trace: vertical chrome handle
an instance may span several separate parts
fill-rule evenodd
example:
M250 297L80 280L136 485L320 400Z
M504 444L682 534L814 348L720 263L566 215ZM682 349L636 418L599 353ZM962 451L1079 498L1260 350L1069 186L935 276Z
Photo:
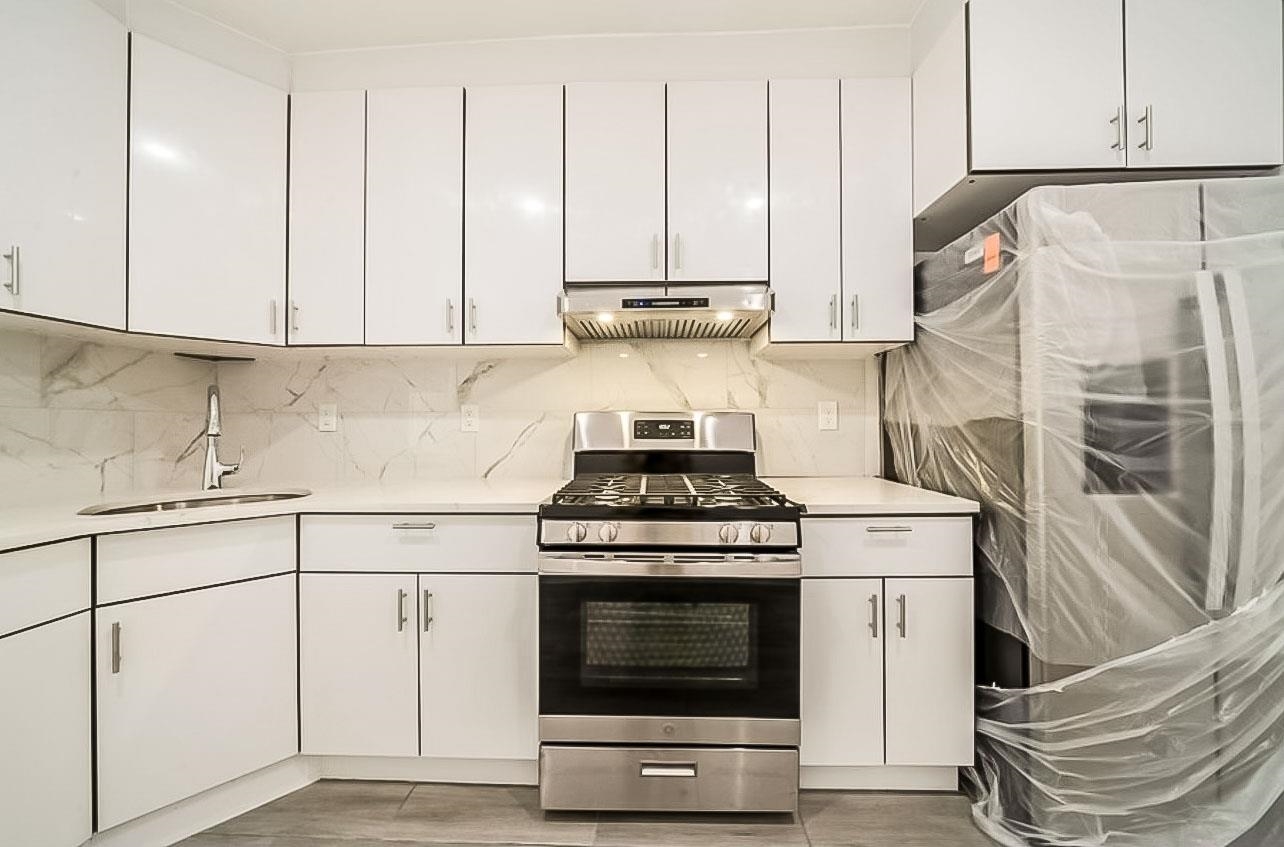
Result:
M277 300L273 297L269 302L269 334L274 336L277 334L278 318L278 313Z
M403 589L399 589L397 593L398 594L397 603L397 616L398 620L397 631L402 632L408 620L405 609L405 601L407 597L407 592Z
M878 615L879 598L878 594L872 594L869 599L870 609L870 618L869 627L871 631L871 637L875 639L879 638Z
M424 632L429 632L434 619L433 610L433 594L426 589L423 593L424 615L424 624L423 628Z
M859 309L859 294L854 294L851 299L851 316L850 323L852 331L856 331L860 329Z
M1151 105L1147 105L1144 110L1142 117L1137 120L1138 124L1144 124L1145 129L1144 138L1137 148L1149 151L1153 149L1153 109Z
M829 323L830 329L835 330L838 328L838 294L832 294L829 303Z
M1121 105L1117 108L1116 115L1108 121L1115 126L1115 142L1111 145L1111 149L1116 150L1122 150L1125 144L1123 135L1124 131L1124 127L1123 106Z
M469 331L475 334L477 331L477 309L475 299L469 297L468 302L468 317Z
M4 287L13 295L17 297L20 293L21 271L20 245L11 245L9 252L3 254L3 257L11 262L11 276L8 282L4 283Z
M898 622L897 626L899 635L902 639L906 637L907 633L907 602L905 594L900 594L897 599L898 609Z
M454 306L452 298L447 298L446 303L446 329L447 333L453 333L454 325Z
M299 331L299 318L300 308L297 303L297 301L291 300L289 305L290 311L290 316L291 324L290 329L295 332Z
M121 624L118 622L113 622L111 628L111 674L119 674L121 663Z
M651 242L651 269L658 270L660 266L660 235L657 233L653 235Z
M681 270L682 266L682 258L680 234L676 233L674 235L674 270Z

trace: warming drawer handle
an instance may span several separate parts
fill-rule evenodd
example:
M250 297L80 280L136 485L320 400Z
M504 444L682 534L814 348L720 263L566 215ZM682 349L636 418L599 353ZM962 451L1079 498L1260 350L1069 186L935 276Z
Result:
M398 522L392 524L392 529L397 530L421 530L428 531L435 530L436 524L432 522Z
M904 525L886 525L882 526L869 526L864 530L868 533L907 533L913 531L913 527Z
M681 778L695 778L697 774L697 762L641 761L640 766L640 776L644 777Z

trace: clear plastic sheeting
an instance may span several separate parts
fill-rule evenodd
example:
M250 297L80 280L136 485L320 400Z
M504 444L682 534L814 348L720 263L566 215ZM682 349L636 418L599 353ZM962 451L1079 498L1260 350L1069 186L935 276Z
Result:
M917 267L917 343L888 353L884 362L885 425L894 476L903 481L981 501L977 540L983 679L1003 686L980 688L977 768L971 774L978 825L1006 844L1266 847L1284 844L1284 340L1284 177L1039 188Z

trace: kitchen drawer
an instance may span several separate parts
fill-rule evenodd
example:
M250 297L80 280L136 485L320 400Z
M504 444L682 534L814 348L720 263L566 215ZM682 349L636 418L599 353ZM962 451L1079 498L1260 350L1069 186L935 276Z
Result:
M795 812L798 798L798 752L794 749L772 748L593 747L542 745L540 753L540 783L541 807L546 810L643 811L720 811Z
M87 609L91 605L90 542L87 538L74 541L51 544L8 553L0 554L0 636Z
M933 576L971 576L973 572L972 559L972 523L969 517L923 517L905 518L889 516L876 518L812 518L803 520L802 551L804 577Z
M295 568L295 518L290 515L260 519L236 521L133 532L99 537L97 563L97 601L99 605L291 571Z
M306 515L301 518L301 568L305 571L433 572L536 572L536 523L534 515L366 514L362 515Z

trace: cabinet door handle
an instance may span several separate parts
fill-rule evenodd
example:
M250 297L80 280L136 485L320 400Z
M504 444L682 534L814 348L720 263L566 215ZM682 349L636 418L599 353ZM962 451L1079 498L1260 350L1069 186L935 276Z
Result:
M14 296L19 296L21 288L21 268L20 245L11 245L9 252L3 254L3 257L11 262L11 276L9 281L4 283L4 287Z
M660 235L657 233L653 235L651 242L651 269L658 270L660 266Z
M468 315L469 331L475 334L477 331L477 308L475 299L469 297L468 302Z
M398 633L403 631L408 620L405 608L405 602L408 595L404 589L399 589L397 593L397 617L398 621L397 628Z
M454 325L454 306L452 298L446 298L446 329L447 333L453 333Z
M853 295L851 299L851 318L850 323L852 331L856 331L860 329L859 309L859 295Z
M674 271L681 270L682 266L681 239L680 234L675 233L673 240L674 244L673 253L674 251Z
M269 302L269 329L270 335L274 336L277 334L278 320L278 307L276 298L272 298Z
M397 530L423 530L428 531L435 530L436 524L432 522L397 522L392 524L392 529Z
M299 318L300 308L297 303L297 301L291 300L290 303L291 325L290 327L292 331L297 332L299 331Z
M872 594L869 599L870 611L870 616L869 627L871 631L871 637L875 639L879 637L878 617L879 615L879 598L878 594Z
M429 632L434 619L433 608L433 595L429 590L424 590L423 595L424 613L424 624L423 628L424 632Z
M838 327L838 295L835 294L831 296L829 303L829 325L831 330L836 330Z
M121 624L118 622L113 622L111 628L111 673L114 675L120 673L121 659Z
M901 525L877 525L866 527L865 531L868 533L906 533L914 531L911 526Z
M1138 146L1139 149L1143 149L1148 151L1153 150L1153 106L1147 105L1144 110L1142 117L1137 122L1144 125L1145 131L1142 142Z
M906 638L907 632L907 600L905 594L900 594L897 599L898 609L898 622L897 626L900 638Z
M1123 106L1122 105L1117 108L1115 116L1108 121L1115 126L1115 140L1110 149L1117 150L1123 150L1125 141L1123 136L1124 128Z

